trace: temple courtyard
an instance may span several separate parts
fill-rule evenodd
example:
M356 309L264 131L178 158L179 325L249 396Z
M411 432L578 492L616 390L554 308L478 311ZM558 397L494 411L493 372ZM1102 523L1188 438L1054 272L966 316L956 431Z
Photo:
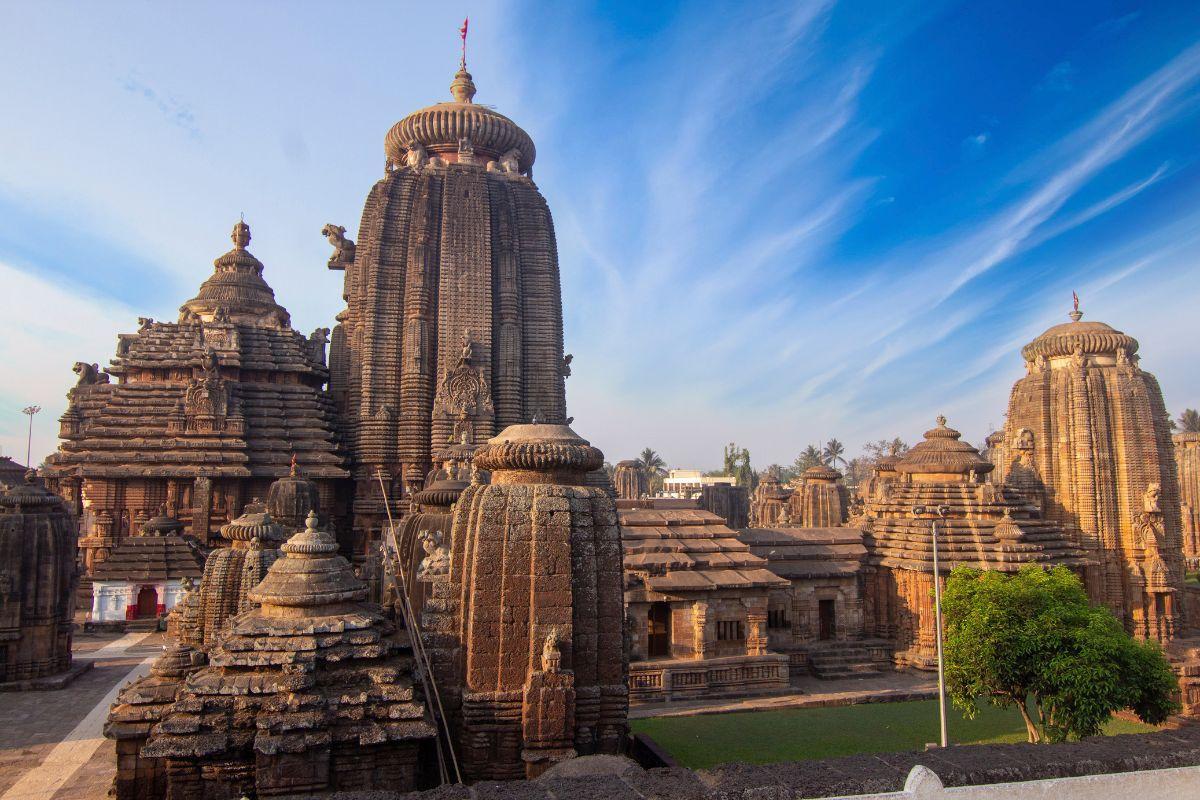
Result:
M888 676L832 681L804 677L793 682L792 692L754 698L645 703L631 711L632 731L650 736L678 765L703 770L736 761L757 764L828 758L861 753L887 753L919 750L936 735L935 683L925 674L900 672ZM116 769L115 742L103 737L103 725L118 689L146 673L169 639L161 632L79 633L73 647L76 663L90 661L95 665L61 690L0 693L0 800L98 800L108 795ZM950 713L951 739L955 744L986 744L1024 741L1024 731L1017 713L984 707L976 720L964 720L953 708ZM1106 726L1106 735L1149 732L1154 727L1119 717Z
M104 738L103 727L119 688L148 673L151 663L162 653L165 637L158 632L132 632L124 634L76 634L73 651L75 662L92 660L94 667L60 690L0 693L0 799L5 800L93 799L107 797L116 769L115 742Z

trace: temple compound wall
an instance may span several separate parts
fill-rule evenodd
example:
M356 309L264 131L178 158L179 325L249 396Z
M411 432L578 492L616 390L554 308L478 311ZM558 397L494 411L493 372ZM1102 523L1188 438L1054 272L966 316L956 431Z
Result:
M1184 632L1183 590L1185 545L1179 481L1167 414L1157 380L1139 366L1138 341L1102 322L1084 322L1077 307L1070 315L1072 321L1052 327L1021 350L1028 373L1013 387L1003 437L993 449L998 479L1018 487L1050 520L1060 524L1088 561L1083 573L1089 596L1109 607L1134 635L1167 643Z

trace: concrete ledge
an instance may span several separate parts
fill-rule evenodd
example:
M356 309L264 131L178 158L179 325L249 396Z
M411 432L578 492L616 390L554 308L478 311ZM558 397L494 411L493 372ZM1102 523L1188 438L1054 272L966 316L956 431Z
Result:
M10 682L0 683L0 692L47 691L63 689L80 676L93 668L94 662L90 660L74 660L66 671L49 676Z

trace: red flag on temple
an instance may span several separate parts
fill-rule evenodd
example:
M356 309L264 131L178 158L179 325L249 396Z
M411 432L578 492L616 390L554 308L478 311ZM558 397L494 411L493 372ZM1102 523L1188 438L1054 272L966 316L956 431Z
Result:
M464 18L464 22L460 28L460 35L465 44L468 30L469 18Z

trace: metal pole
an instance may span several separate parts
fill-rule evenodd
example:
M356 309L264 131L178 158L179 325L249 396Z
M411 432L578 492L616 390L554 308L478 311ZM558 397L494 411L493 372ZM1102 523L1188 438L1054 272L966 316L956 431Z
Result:
M940 744L943 749L948 746L943 648L943 634L941 606L940 578L938 548L938 520L935 516L932 523L933 569L934 592L938 683L939 717L940 727ZM940 507L936 512L944 518L945 512Z
M32 405L22 409L22 413L26 414L29 418L28 434L27 441L27 452L26 465L27 469L32 469L31 458L32 425L33 421L33 416L41 410L41 406Z

